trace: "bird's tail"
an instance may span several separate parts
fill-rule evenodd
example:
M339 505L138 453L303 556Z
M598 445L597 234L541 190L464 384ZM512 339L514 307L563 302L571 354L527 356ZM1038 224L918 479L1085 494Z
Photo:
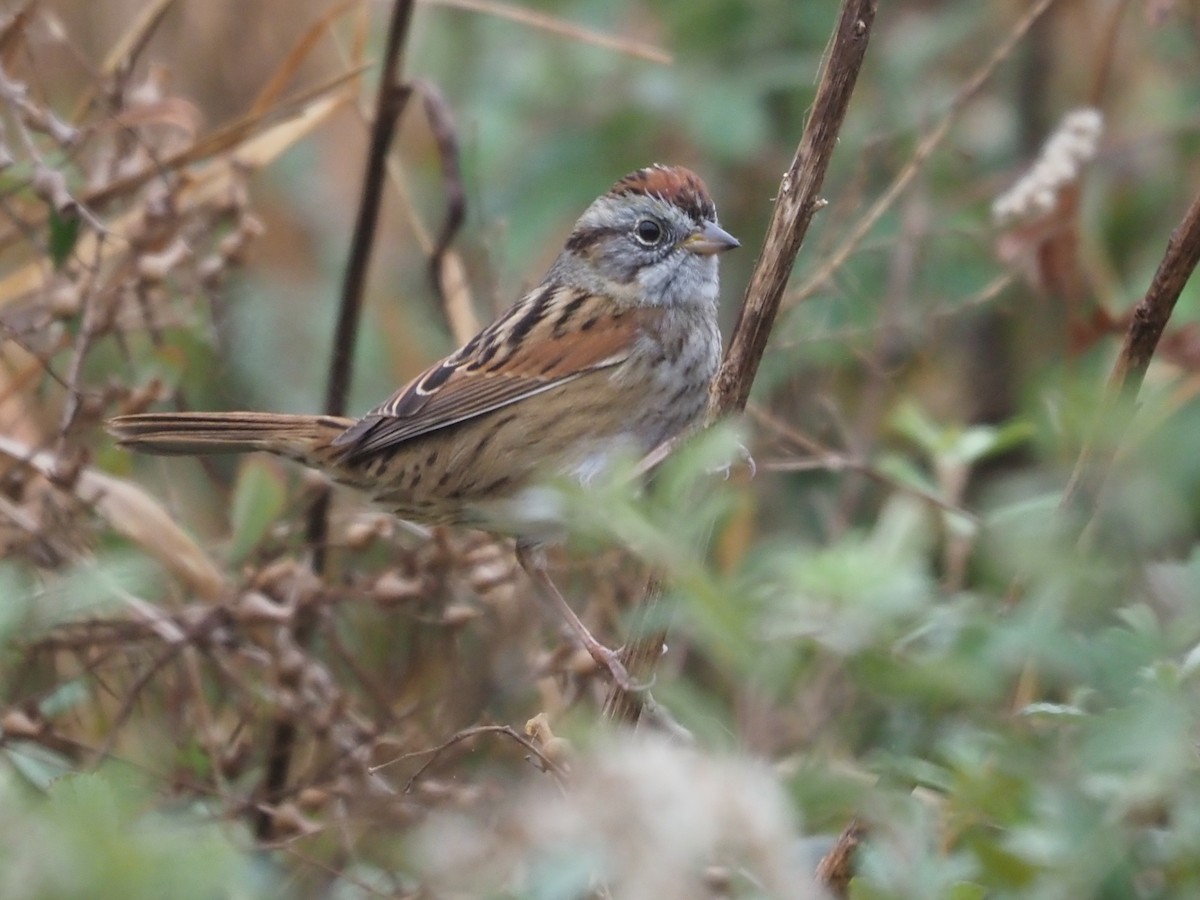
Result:
M106 422L107 428L120 444L136 451L162 455L201 455L263 451L297 460L310 465L321 462L329 453L333 440L355 421L351 419L329 416L281 414L251 412L163 412L118 416Z

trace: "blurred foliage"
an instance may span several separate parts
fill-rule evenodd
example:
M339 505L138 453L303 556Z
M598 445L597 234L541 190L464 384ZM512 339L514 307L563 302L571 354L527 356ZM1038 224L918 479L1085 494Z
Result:
M602 635L670 627L653 694L697 740L689 749L612 737L598 724L601 687L540 617L506 544L477 534L409 529L339 494L329 536L333 569L323 582L309 574L302 535L313 482L276 460L132 460L102 436L105 416L159 401L195 408L318 408L367 133L352 101L246 167L244 141L171 165L171 153L241 116L289 57L297 71L273 109L287 123L286 99L380 54L382 7L351 3L305 55L294 52L328 5L176 1L126 71L101 66L146 3L58 1L11 9L0 58L36 107L80 128L76 144L37 129L6 91L4 239L0 259L0 439L0 525L0 892L5 896L590 896L600 881L640 896L800 896L815 860L853 818L866 826L850 897L1190 898L1200 892L1200 403L1200 293L1185 290L1093 519L1076 522L1057 509L1127 320L1200 180L1200 10L1195 3L1061 0L970 101L908 187L836 266L844 242L1029 4L883 2L846 126L744 421L710 431L669 458L644 485L627 465L600 485L556 487L574 535L554 577ZM806 115L837 7L833 1L530 2L572 35L433 0L417 8L405 68L438 86L454 114L469 215L455 244L481 321L540 277L581 208L625 172L659 159L696 168L745 250L722 258L727 333ZM361 412L455 345L421 245L445 214L437 145L414 102L394 152L405 178L389 185L355 363L353 411ZM1105 114L1098 154L1056 199L1056 218L998 227L990 213L1067 111L1091 104ZM300 735L286 799L269 806L261 790L271 730L283 720ZM471 726L521 722L546 711L556 736L531 739L567 776L533 771L531 750L493 731L445 743ZM77 216L55 200L89 195L139 160L163 166L162 176ZM670 65L596 44L582 28L641 42L671 54ZM664 574L665 600L645 621L633 612L652 568ZM130 488L113 507L83 486L90 473ZM280 843L258 848L248 824L270 815ZM223 165L220 190L197 201L186 191ZM168 232L125 230L126 217ZM370 103L372 70L354 95Z
M145 805L153 800L153 792L116 773L105 771L88 774L70 774L44 787L44 798L6 776L2 789L5 810L0 830L4 834L0 888L9 897L83 897L103 894L132 898L195 898L259 896L270 885L269 872L257 868L224 830L178 810L146 811ZM23 747L9 749L11 755L23 753Z

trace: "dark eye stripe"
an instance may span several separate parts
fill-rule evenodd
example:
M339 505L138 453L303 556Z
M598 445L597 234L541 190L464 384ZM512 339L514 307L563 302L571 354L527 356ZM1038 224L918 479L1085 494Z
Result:
M572 233L565 244L565 248L570 251L586 251L610 236L620 233L622 229L611 227L594 227L578 230Z

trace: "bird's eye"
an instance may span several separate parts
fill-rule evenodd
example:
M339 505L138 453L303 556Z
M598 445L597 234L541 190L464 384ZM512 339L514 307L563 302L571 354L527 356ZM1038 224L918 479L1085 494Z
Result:
M638 241L644 245L648 246L652 246L660 242L663 236L663 230L659 223L649 219L639 221L635 229L635 235Z

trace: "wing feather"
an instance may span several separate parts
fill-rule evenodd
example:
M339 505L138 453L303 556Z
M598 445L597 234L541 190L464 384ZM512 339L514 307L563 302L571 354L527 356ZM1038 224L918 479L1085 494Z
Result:
M613 302L574 288L539 286L460 350L426 370L340 435L333 444L342 449L347 463L390 449L404 442L502 409L563 385L588 373L619 365L630 356L646 323L647 310L613 310Z

